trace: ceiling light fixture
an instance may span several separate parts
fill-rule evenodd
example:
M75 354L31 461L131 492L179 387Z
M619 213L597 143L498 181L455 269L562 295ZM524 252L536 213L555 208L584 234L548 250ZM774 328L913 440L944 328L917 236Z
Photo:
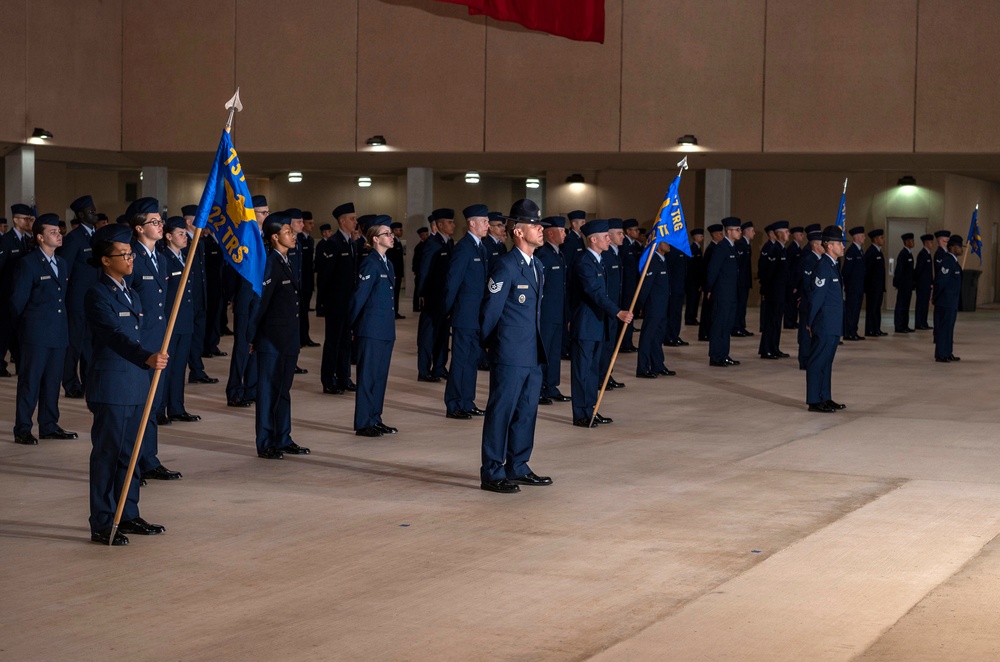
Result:
M533 189L538 189L540 186L540 178L527 178L525 182L526 188Z
M298 183L302 181L303 177L301 172L297 171L292 171L288 173L287 179L291 183Z
M365 176L360 176L357 181L359 187L363 188L367 188L372 186L372 178Z
M898 186L916 186L917 182L913 176L909 175L906 175L900 178L899 178L897 182Z
M568 176L565 181L570 184L585 184L585 179L583 175L578 173L575 173Z
M373 147L384 146L388 143L383 135L374 135L366 140L366 144Z
M474 171L470 171L465 174L465 182L470 184L474 184L479 183L480 179L479 173Z
M683 147L693 147L698 145L698 141L695 135L689 134L685 134L677 139L677 144Z
M54 137L52 133L44 129L36 127L33 132L32 138L40 140L50 140Z

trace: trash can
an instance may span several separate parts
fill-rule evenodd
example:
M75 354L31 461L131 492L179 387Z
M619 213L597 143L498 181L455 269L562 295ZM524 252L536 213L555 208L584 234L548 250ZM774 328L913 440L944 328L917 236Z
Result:
M966 269L963 273L960 303L959 311L974 312L976 308L978 289L978 283L982 273L980 270Z

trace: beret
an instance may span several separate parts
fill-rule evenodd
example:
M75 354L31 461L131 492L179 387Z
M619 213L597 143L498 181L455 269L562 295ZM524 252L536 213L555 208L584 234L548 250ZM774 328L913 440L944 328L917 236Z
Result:
M873 239L884 235L884 230L880 229L874 229L868 233L869 238Z
M468 219L474 217L488 217L489 212L487 206L483 204L476 204L466 207L462 212L465 218Z
M900 236L903 241L912 240L914 239L914 234L912 233L905 233Z
M268 206L267 198L263 195L253 195L251 199L253 208L255 208Z
M934 237L939 238L945 237L949 237L951 236L951 232L947 230L939 230L934 233Z
M125 215L129 220L140 213L159 213L159 202L156 198L150 197L144 197L136 200L131 203L126 210Z
M441 208L434 210L431 214L434 220L449 219L454 219L455 213L453 209L449 208Z
M564 228L566 220L564 216L550 216L542 219L543 226L551 228Z
M739 227L741 224L741 220L737 217L725 217L721 222L724 227Z
M864 234L865 230L863 226L858 226L849 230L849 234L851 235L860 234Z
M843 230L837 225L826 226L822 232L822 240L838 240L842 241L844 238Z
M181 210L183 216L196 216L198 208L198 205L184 205Z
M585 237L597 233L608 232L609 228L609 224L608 220L598 219L590 220L582 226L581 230Z
M164 231L170 231L180 229L186 229L187 225L183 217L179 216L171 216L164 223Z
M93 198L89 195L84 195L70 203L70 208L75 212L79 212L85 209L94 207Z
M38 234L44 232L44 226L52 226L59 227L60 220L57 214L42 214L36 218L32 226L32 235Z

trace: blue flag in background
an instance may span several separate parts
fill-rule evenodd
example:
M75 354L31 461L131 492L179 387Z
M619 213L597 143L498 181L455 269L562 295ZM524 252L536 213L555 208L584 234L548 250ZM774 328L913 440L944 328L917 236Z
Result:
M844 187L841 198L835 225L843 230L845 238L846 240L846 230L845 226L846 218L846 196L847 180L845 179Z
M978 203L972 216L969 233L967 239L970 246L970 252L977 255L982 263L982 248L983 244L980 229L978 225Z
M679 186L682 175L678 174L671 184L657 214L657 221L652 230L652 239L645 249L640 259L640 274L644 270L648 260L658 244L665 242L691 257L690 244L682 207L679 198Z
M250 194L240 162L228 131L224 131L198 209L194 223L196 227L209 228L220 246L227 262L252 286L255 293L261 296L266 257L260 230L256 222Z

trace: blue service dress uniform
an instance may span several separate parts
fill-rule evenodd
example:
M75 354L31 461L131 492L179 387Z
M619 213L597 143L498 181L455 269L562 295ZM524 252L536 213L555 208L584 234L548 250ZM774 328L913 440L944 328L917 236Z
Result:
M230 264L226 263L223 269L225 286L233 302L233 344L230 365L230 372L226 388L227 402L255 401L257 397L257 355L250 353L249 323L260 300L259 296L255 293L251 284L240 275Z
M213 356L222 356L218 346L220 340L225 310L225 300L222 282L223 265L225 260L221 248L211 232L203 232L199 241L205 245L206 317L206 336L204 353Z
M567 272L564 253L559 249L548 242L534 252L534 257L540 261L544 268L543 298L541 304L540 329L546 360L543 372L541 396L549 398L562 397L559 387L561 380L561 356L562 336L567 324Z
M540 328L542 291L544 287L544 272L540 261L532 257L530 265L520 250L515 248L490 263L490 275L480 310L480 324L483 346L489 350L490 374L490 392L483 426L481 479L483 483L504 479L518 478L531 472L528 464L533 448L538 401L542 380L542 368L546 359Z
M291 407L290 392L299 351L299 289L292 266L278 251L270 250L267 257L261 297L253 311L248 330L257 360L256 441L257 453L263 453L269 449L281 450L294 444L291 435Z
M612 323L621 309L609 295L608 280L601 260L588 248L578 259L573 270L573 286L576 293L571 328L572 347L571 352L571 394L574 420L585 419L589 421L593 416L601 381L605 375L600 372L601 351L603 345L611 336Z
M882 305L884 297L886 276L885 271L885 262L883 254L880 248L873 244L866 251L864 256L865 270L865 280L866 336L874 336L883 335L881 328Z
M69 344L66 352L63 379L63 387L67 393L75 393L86 387L86 374L90 361L92 340L88 335L84 309L84 298L87 292L97 281L99 271L86 262L93 255L90 243L93 232L86 224L82 223L65 235L61 248L57 249L57 253L67 262L68 275L67 305L69 326Z
M54 255L55 269L41 249L36 248L16 263L11 292L9 314L19 340L20 354L18 366L14 436L30 435L32 428L32 417L37 405L40 437L58 431L59 411L58 407L59 391L64 368L64 356L69 339L66 299L68 269L64 259Z
M304 346L311 342L310 329L309 309L315 286L314 266L315 248L315 241L313 237L301 231L297 237L297 247L300 258L300 335L300 345Z
M481 352L479 314L487 279L488 256L485 244L470 233L466 233L452 251L444 287L444 309L451 319L452 337L452 357L444 395L447 413L470 413L477 409L475 404L477 373Z
M126 290L102 272L97 282L86 294L84 303L87 323L93 343L93 361L87 377L86 402L94 417L91 433L92 447L90 458L90 525L93 533L111 529L119 495L127 479L129 485L122 521L138 518L139 480L138 466L131 476L126 476L131 454L150 387L149 369L145 361L160 348L145 347L141 344L142 306L139 294L132 290ZM179 362L184 367L183 356Z
M798 349L797 357L800 370L806 370L808 366L808 360L812 342L808 324L811 294L815 286L814 281L815 270L822 256L810 249L804 251L798 262L798 272L796 277L797 287L797 304L799 311L799 324L797 333Z
M935 258L935 274L933 291L935 359L948 359L954 356L953 349L954 330L960 301L962 278L962 270L957 257L949 252L940 249Z
M692 326L698 325L698 312L701 301L703 279L704 281L704 261L701 246L692 241L690 245L692 254L688 264L688 271L685 286L685 325Z
M784 329L798 329L798 322L797 290L799 283L797 276L800 272L799 267L799 262L808 251L808 244L804 250L793 239L784 249L787 267L787 272L785 302L783 307Z
M843 285L839 267L829 255L825 255L819 259L813 278L813 288L810 294L808 321L812 341L807 369L807 404L822 404L832 399L832 366L839 342L839 337L843 328L844 302Z
M32 246L32 240L27 233L20 235L12 228L0 237L0 310L7 311L10 306L10 297L12 289L14 272L18 261L28 254ZM0 319L0 372L7 370L6 353L10 351L12 362L17 364L19 357L17 336L12 317L4 314Z
M321 260L322 268L318 281L322 298L325 327L325 336L323 344L321 370L321 383L325 390L346 390L350 384L351 348L351 337L349 317L350 299L355 286L358 260L356 244L346 236L342 230L337 230L325 243L321 255L315 256Z
M681 340L680 335L683 316L683 308L686 292L686 284L688 265L690 258L678 248L673 247L664 257L668 273L669 295L667 306L664 342L672 345L679 344Z
M355 431L383 424L382 415L393 346L396 337L395 320L395 271L391 262L382 258L377 251L373 251L361 261L357 283L351 299L349 318L358 348L357 381L354 421Z
M179 286L184 267L184 258L175 254L168 247L158 253L158 259L166 262L168 276L167 285L167 310L171 311L175 300L180 295L181 302L171 335L168 352L169 357L177 357L177 360L170 362L160 378L165 380L160 412L165 411L168 416L178 416L186 413L184 401L185 378L193 339L195 314L194 309L194 290L198 285L189 278L182 292Z
M622 306L622 272L620 254L613 246L603 252L601 263L604 268L607 280L608 296L620 310ZM614 319L610 327L609 338L602 344L600 356L599 370L600 380L607 374L614 348L623 323L619 319Z
M401 240L397 237L393 237L393 247L386 251L386 257L393 267L393 271L395 276L394 289L394 298L395 314L402 315L399 311L399 305L400 295L403 285L403 277L405 273L405 249Z
M846 339L858 339L858 328L865 287L865 269L864 256L859 244L853 243L845 250L843 270L843 286L845 298L845 307L844 318L845 322L844 335Z
M894 331L899 332L906 332L910 331L909 322L909 311L914 285L914 258L911 250L904 246L899 252L893 274L893 285L897 292L894 310Z
M655 250L647 262L645 278L637 300L636 310L643 310L643 322L640 333L636 372L637 376L655 374L665 370L662 342L668 325L669 307L671 297L670 274L669 267L664 256Z
M699 341L710 341L711 332L713 320L714 301L707 296L702 299L702 308L698 334ZM719 243L728 243L724 237L718 242L710 242L705 248L702 259L703 267L701 271L702 276L701 283L701 290L703 295L707 295L709 291L708 287L709 267L713 256ZM737 294L734 292L732 297L734 301L737 299ZM735 250L733 250L733 259L735 260Z
M934 263L933 256L925 246L917 255L914 267L914 287L916 295L914 328L919 329L929 329L928 317L934 273Z
M780 242L774 241L765 246L761 253L759 273L761 292L763 299L761 311L761 336L759 346L759 354L763 357L777 357L781 355L780 342L789 277L789 270L785 249Z
M451 239L436 233L427 239L416 283L424 302L419 319L417 340L418 350L418 376L422 378L444 378L447 374L449 327L445 305L444 292L454 244Z
M705 287L706 299L703 306L702 321L707 317L711 320L709 343L709 354L711 362L721 362L729 359L731 333L738 306L738 294L737 285L739 268L734 246L726 237L711 248L706 271L706 282Z
M168 301L168 285L169 273L168 260L159 252L154 249L150 255L140 242L135 241L130 245L134 256L132 275L126 279L130 289L138 294L141 305L142 323L140 330L140 344L155 351L161 350L170 311ZM163 370L149 415L137 464L141 474L153 471L160 465L158 458L158 427L156 414L162 410L167 371ZM154 371L148 370L147 374L151 382Z
M622 294L621 298L622 304L626 306L630 305L638 287L639 273L639 260L643 249L637 242L626 236L624 242L619 251L622 273ZM629 352L637 351L634 341L634 322L629 322L621 344L621 350Z
M743 332L747 330L746 319L746 313L749 295L753 285L752 262L752 251L750 243L745 237L741 237L733 245L739 268L737 282L737 309L735 317L733 331L738 332Z
M203 356L205 352L208 330L207 303L208 299L206 277L206 245L200 239L193 258L188 280L190 284L192 303L192 330L190 344L187 355L187 363L189 370L188 381L193 382L207 378L204 365ZM182 251L182 258L186 261L190 249L190 245ZM189 232L189 241L193 239L193 234Z

